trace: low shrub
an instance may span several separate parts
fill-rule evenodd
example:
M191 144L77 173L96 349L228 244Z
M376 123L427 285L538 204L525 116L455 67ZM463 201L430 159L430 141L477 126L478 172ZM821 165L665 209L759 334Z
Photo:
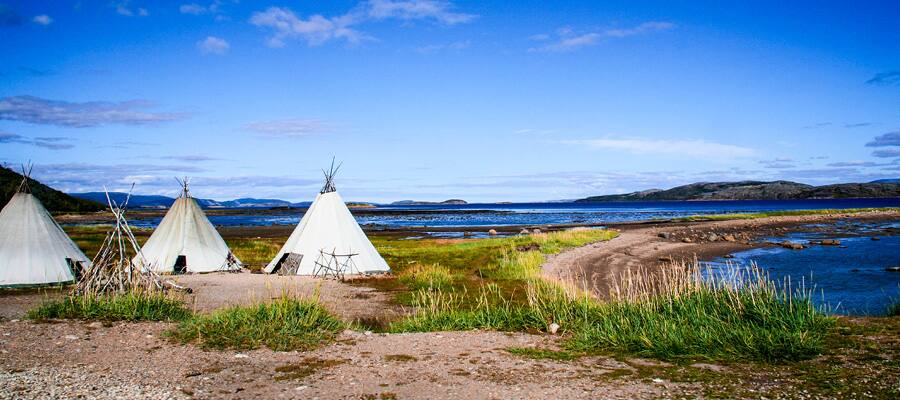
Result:
M29 311L27 317L32 320L43 321L54 319L71 319L113 321L179 321L188 318L192 313L185 308L183 302L159 293L151 294L132 292L123 294L70 296L57 300L47 302L35 309Z

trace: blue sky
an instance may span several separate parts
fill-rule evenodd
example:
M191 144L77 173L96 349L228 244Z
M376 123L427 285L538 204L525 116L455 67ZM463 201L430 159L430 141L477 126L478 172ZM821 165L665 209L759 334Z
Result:
M788 179L816 185L900 177L900 2L688 2L468 2L383 0L314 2L210 1L0 1L0 161L14 166L31 159L35 177L65 191L122 190L135 181L137 193L176 195L179 189L173 176L191 175L195 196L222 200L247 196L309 201L321 186L321 171L334 156L344 162L337 184L345 199L374 201L465 199L471 201L539 201L667 187L699 181Z

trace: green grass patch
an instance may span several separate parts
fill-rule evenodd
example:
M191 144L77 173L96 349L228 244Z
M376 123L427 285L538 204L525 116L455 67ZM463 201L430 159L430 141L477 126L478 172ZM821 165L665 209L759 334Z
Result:
M528 280L526 302L518 302L488 284L482 289L474 304L467 304L459 294L434 291L417 293L416 302L418 313L391 325L394 332L486 329L506 331L545 331L551 322L559 324L566 338L563 344L566 350L576 353L624 354L667 360L753 360L774 361L807 359L823 352L825 337L835 320L816 309L805 295L777 289L774 284L758 273L741 279L740 286L704 279L696 266L663 270L657 276L636 274L628 277L610 302L600 302L541 280Z
M331 342L339 332L345 328L345 324L332 315L313 299L300 299L284 296L271 302L247 307L237 306L216 311L207 315L197 315L180 323L178 327L169 333L170 337L183 343L195 342L203 348L248 350L264 346L276 351L308 350Z
M125 293L113 295L91 296L68 296L58 300L50 301L28 312L27 318L37 321L45 321L53 319L70 319L112 321L179 321L188 318L192 313L185 308L182 301L160 294Z
M532 359L546 359L558 361L570 361L578 358L578 355L568 351L562 350L554 350L537 348L523 347L509 347L504 349L511 354Z
M768 217L785 216L825 215L858 213L867 212L899 212L900 208L894 207L887 207L885 208L859 208L837 209L801 210L795 210L773 211L753 213L735 213L721 214L699 215L669 219L669 220L677 222L712 221L723 220L750 219L755 219Z
M453 282L457 279L450 270L438 264L434 264L422 265L418 264L413 267L405 270L398 276L399 281L408 287L415 290L423 289L434 290L447 290L452 289Z
M889 317L895 317L900 316L900 301L895 300L887 306L887 308L885 312L885 315Z
M248 269L252 271L260 270L266 266L277 254L286 239L283 238L229 238L226 242L233 253L244 265Z

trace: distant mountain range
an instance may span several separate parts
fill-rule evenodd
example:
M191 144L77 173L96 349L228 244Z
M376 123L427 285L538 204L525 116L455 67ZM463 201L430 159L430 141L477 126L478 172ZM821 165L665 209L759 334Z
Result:
M468 204L465 200L457 199L450 199L443 201L439 202L423 201L405 200L392 202L390 205L461 205Z
M46 209L55 212L90 212L102 210L104 207L100 204L94 202L73 197L62 192L49 187L33 179L29 179L29 186L32 194L39 199ZM5 206L16 192L23 178L22 175L8 168L0 166L0 202Z
M287 207L307 207L312 203L308 202L302 202L294 203L277 199L266 199L242 198L228 201L219 201L208 199L197 199L198 204L204 208L264 208ZM171 197L158 195L137 195L133 194L129 200L129 207L134 208L168 208L174 203L175 199ZM103 192L87 192L85 193L70 193L70 195L77 198L106 204L106 194ZM119 192L109 192L110 198L118 203L123 203L127 196L127 193Z
M624 194L595 196L577 200L576 202L642 201L689 200L761 200L806 199L855 198L900 198L900 179L883 179L867 183L852 183L815 186L788 181L775 181L769 182L759 181L721 182L703 182L680 186L666 190L654 189Z

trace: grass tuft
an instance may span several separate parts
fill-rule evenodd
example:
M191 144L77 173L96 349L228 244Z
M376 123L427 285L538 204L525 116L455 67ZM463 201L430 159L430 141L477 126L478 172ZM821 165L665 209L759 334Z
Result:
M159 293L147 294L132 292L131 293L96 296L68 296L59 300L50 301L28 312L27 318L37 321L45 321L53 319L70 319L112 321L179 321L187 318L192 314L180 301Z
M172 338L183 343L195 342L204 348L248 350L264 346L276 351L308 350L332 341L339 332L345 328L345 324L331 314L313 299L297 299L286 295L269 303L245 307L237 306L216 311L207 315L198 315L180 323L178 327L168 333Z
M398 278L401 283L414 290L422 289L435 290L447 290L452 288L453 281L455 280L454 274L448 269L438 264L427 264L425 265L416 265L400 273Z

